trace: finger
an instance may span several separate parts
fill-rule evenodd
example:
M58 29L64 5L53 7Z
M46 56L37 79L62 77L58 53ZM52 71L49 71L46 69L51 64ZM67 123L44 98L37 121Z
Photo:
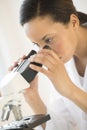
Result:
M45 67L40 67L32 64L31 63L29 67L32 68L32 69L42 73L48 76L50 71L44 68Z
M18 61L16 61L7 69L10 71L11 71L16 67L18 66Z
M19 66L21 62L26 59L26 56L25 55L21 56L20 59L19 57L17 61L18 63Z
M54 66L52 62L49 61L47 57L45 59L40 57L36 57L33 62L36 63L42 64L42 66L43 66L47 69L51 70L52 66ZM31 63L32 65L32 62ZM37 64L37 66L38 66L38 65Z
M34 61L40 63L44 63L45 60L49 61L50 62L52 63L50 64L55 63L53 61L54 59L55 58L50 55L48 55L50 54L45 52L43 53L44 52L39 52L39 53L34 55L30 57L30 62ZM40 58L41 61L39 61Z
M25 56L24 54L21 58L20 56L20 60L23 60L27 58L26 54Z
M51 71L54 71L57 66L57 60L54 60L56 59L47 53L43 54L44 53L40 53L38 54L34 57L31 58L30 61L42 64L43 65Z
M19 66L21 62L25 59L26 59L26 57L28 56L24 55L19 58L18 59L18 60L13 63L8 69L8 71L12 71L15 67Z
M41 53L45 55L49 55L55 59L58 60L60 60L61 56L57 54L52 50L47 49L43 49L38 52Z

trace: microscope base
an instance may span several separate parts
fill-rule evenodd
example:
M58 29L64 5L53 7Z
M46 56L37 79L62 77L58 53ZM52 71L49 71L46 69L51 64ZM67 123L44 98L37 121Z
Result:
M15 121L0 127L0 130L35 130L32 128L34 128L44 123L49 120L50 120L50 118L49 114L47 115L39 114L41 115L34 115L26 117L23 119L19 121Z

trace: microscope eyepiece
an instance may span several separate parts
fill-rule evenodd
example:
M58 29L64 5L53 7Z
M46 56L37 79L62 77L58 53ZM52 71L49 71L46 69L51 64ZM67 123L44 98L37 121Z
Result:
M19 65L15 71L19 72L29 83L34 79L38 72L34 70L29 67L29 64L32 64L42 67L42 65L38 63L34 62L30 62L29 59L32 55L36 54L38 53L34 50L31 50L29 54L28 54L26 59ZM43 49L50 49L50 47L46 45L46 46L43 47Z

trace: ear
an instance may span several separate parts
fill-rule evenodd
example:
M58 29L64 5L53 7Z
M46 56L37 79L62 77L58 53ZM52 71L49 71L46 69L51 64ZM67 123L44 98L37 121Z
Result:
M74 14L71 14L70 17L70 24L71 24L73 28L77 28L80 24L79 18Z

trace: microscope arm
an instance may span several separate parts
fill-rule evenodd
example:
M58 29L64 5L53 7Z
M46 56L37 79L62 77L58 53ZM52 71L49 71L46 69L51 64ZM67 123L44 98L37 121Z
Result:
M7 96L16 94L23 91L25 89L29 87L30 85L29 84L19 72L12 72L14 71L11 72L8 74L1 80L0 85L0 92L2 97L6 97Z

